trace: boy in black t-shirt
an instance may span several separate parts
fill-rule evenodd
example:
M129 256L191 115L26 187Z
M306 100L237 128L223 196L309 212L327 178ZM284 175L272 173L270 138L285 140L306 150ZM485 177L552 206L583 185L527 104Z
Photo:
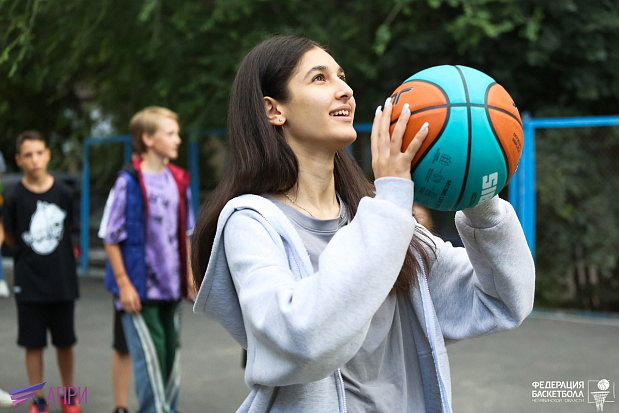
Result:
M73 387L74 363L73 347L76 342L74 327L74 303L78 296L78 286L75 260L70 237L70 225L72 213L72 197L69 189L46 171L50 157L50 152L43 137L36 131L25 131L16 140L16 163L24 172L23 178L6 196L4 208L4 226L7 244L14 247L15 276L14 291L18 313L18 345L26 348L26 370L31 385L43 382L43 350L47 344L47 329L51 331L52 343L56 347L59 370L64 388ZM43 389L36 392L33 402L30 406L29 413L48 412ZM68 413L76 413L81 411L74 397L59 397L62 411Z

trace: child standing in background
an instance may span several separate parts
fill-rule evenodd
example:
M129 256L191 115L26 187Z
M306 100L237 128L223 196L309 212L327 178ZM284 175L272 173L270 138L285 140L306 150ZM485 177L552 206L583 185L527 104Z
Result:
M1 249L4 239L4 232L2 220L2 208L4 203L3 192L2 176L6 171L6 164L1 151L0 154L0 247ZM9 297L10 294L8 286L6 282L0 254L0 297L5 298ZM4 390L0 389L0 407L8 407L12 406L10 395Z
M121 319L132 363L139 406L138 413L172 413L177 411L180 378L178 345L179 331L179 302L182 297L192 299L195 294L187 281L190 276L188 261L189 234L194 225L188 172L165 161L177 159L180 142L178 115L163 107L147 107L134 115L129 126L134 150L142 155L121 170L112 190L114 195L104 240L109 262L104 285L117 297L117 308L123 308Z
M112 344L113 351L111 367L114 405L115 407L113 413L129 413L128 406L128 395L131 377L131 360L122 325L121 317L124 312L120 306L117 307L116 299L114 299L113 339ZM114 192L111 190L106 201L98 233L100 239L105 240L110 211L114 198Z
M47 168L51 155L42 135L36 131L26 131L19 135L16 144L16 163L25 172L22 180L7 194L4 210L4 226L7 245L14 247L15 279L14 288L18 317L18 345L26 348L26 368L30 385L43 382L43 351L47 344L47 329L51 331L52 343L56 347L58 364L63 385L67 388L74 386L74 354L73 347L77 340L74 329L74 304L78 296L78 284L75 259L70 238L72 217L72 194L68 188L48 173ZM28 413L48 412L48 407L42 389L37 391ZM79 405L75 404L75 397L60 398L62 411L68 413L77 413L81 411Z

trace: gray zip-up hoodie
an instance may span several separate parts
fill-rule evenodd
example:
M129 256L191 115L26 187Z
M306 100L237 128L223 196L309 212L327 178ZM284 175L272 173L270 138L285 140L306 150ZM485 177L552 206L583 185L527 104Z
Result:
M417 231L425 231L412 217L413 181L396 178L381 178L376 181L376 197L362 199L354 219L336 233L319 258L319 269L314 273L309 257L297 232L282 211L270 201L260 196L244 195L230 201L221 213L208 267L194 306L194 312L207 314L217 320L248 352L245 380L252 391L238 412L347 412L346 399L340 368L352 358L362 346L375 312L387 298L398 275L411 239ZM457 248L429 234L436 246L431 267L418 276L416 286L410 294L397 296L401 326L410 327L411 347L416 349L421 376L409 386L423 386L424 401L408 400L409 412L451 412L450 374L445 342L483 335L518 326L532 310L534 287L534 264L516 215L510 204L496 197L483 205L456 213L456 225L466 248Z

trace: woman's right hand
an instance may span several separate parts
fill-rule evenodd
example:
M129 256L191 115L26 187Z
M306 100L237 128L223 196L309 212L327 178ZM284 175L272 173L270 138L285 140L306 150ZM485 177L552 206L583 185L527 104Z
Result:
M375 179L383 177L398 177L411 179L411 164L414 157L428 133L428 125L426 121L403 153L401 149L402 145L402 138L410 116L409 104L405 104L391 136L389 132L392 111L391 98L387 98L384 109L379 106L376 111L371 133L372 166Z

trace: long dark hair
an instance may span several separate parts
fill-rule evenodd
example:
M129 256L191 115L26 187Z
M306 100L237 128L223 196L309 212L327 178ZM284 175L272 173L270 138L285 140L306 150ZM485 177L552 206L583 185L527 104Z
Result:
M202 205L197 219L192 246L191 259L194 282L197 287L201 285L212 249L219 215L227 202L231 199L242 194L282 193L288 191L298 182L298 160L284 137L282 128L272 125L268 120L263 98L267 96L282 102L289 101L288 83L305 53L315 47L329 52L326 48L309 39L292 36L275 36L257 45L246 55L239 68L231 90L228 117L228 129L230 149L230 158L226 172L216 188ZM343 149L335 155L334 166L335 189L349 209L351 218L355 216L361 198L375 195L374 186L368 181L360 167ZM415 282L415 273L420 270L420 263L409 250L400 274L394 286L395 292L409 292ZM415 236L411 244L429 269L429 252ZM429 248L429 239L422 242Z

